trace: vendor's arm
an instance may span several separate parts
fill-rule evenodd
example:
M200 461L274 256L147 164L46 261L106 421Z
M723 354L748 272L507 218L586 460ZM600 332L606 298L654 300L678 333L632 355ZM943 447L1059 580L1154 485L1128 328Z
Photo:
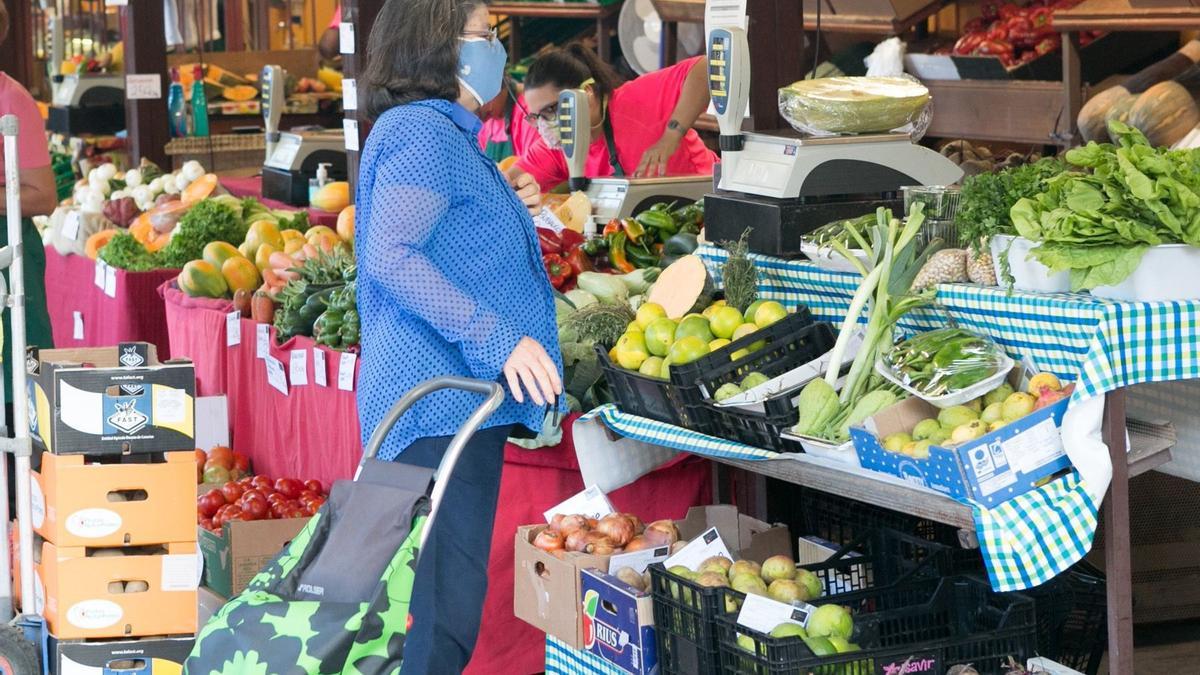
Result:
M523 399L518 379L536 403L542 404L562 390L556 367L540 344L528 337L513 323L459 288L426 254L424 247L449 210L451 196L445 178L452 153L446 149L436 152L415 152L400 138L392 138L386 155L376 165L370 220L357 261L362 274L385 289L397 305L427 322L446 340L459 345L477 378L495 381L503 372L516 399Z
M22 168L20 172L21 216L26 217L50 214L55 208L57 204L57 197L55 179L52 168L47 165L34 168ZM7 215L7 199L0 199L0 215Z
M568 172L564 155L561 149L555 148L549 148L541 138L537 137L516 164L515 168L532 176L543 190L549 192L568 179Z
M644 153L635 172L634 176L662 176L666 174L668 161L678 148L685 135L693 126L698 118L709 106L708 63L706 57L699 57L691 65L682 87L679 98L659 140Z

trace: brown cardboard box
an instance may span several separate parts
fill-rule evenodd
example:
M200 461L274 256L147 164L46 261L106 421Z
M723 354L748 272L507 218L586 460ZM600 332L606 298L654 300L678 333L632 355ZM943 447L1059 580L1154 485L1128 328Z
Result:
M220 534L197 527L199 544L204 560L204 584L223 597L230 598L240 593L255 575L295 537L310 520L306 518L231 522L224 525Z
M519 527L515 536L514 585L514 612L516 616L576 649L581 649L583 644L580 608L580 570L591 568L607 573L609 557L569 552L561 560L533 546L532 541L547 525L539 524ZM792 552L787 528L779 525L773 526L737 512L736 507L727 505L692 507L684 519L675 521L684 540L689 540L715 526L732 554L738 557L761 561L775 554Z

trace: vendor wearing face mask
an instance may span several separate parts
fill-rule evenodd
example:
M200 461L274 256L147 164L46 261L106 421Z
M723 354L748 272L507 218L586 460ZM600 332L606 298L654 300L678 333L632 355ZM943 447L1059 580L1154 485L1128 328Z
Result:
M545 52L532 63L525 79L525 101L529 111L527 121L536 127L541 137L517 164L532 175L544 189L553 188L569 178L566 160L560 148L557 125L557 99L562 90L580 88L588 91L593 139L588 151L585 173L587 177L688 175L711 174L718 157L706 147L692 127L698 116L705 111L709 103L706 57L700 56L625 83L588 47L577 43Z

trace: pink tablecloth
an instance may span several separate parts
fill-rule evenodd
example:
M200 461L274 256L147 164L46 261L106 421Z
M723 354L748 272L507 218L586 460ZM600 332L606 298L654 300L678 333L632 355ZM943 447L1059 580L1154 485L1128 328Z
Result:
M115 271L114 297L110 297L94 283L96 262L82 255L62 255L48 245L45 249L46 265L45 281L48 311L55 345L60 348L113 346L122 341L145 341L156 345L159 360L170 358L167 318L157 292L159 286L178 275L178 270L159 270L144 272ZM82 339L76 338L76 311L82 323Z
M273 200L263 199L262 194L262 176L253 176L242 178L220 177L220 184L231 194L238 197L253 196L261 201L270 208L277 209L296 209L297 207ZM336 228L338 214L324 211L313 208L308 208L310 225L325 225L331 228Z

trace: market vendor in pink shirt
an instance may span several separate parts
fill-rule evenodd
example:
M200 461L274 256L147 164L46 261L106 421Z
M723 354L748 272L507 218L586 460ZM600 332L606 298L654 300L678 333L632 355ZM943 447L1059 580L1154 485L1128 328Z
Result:
M566 160L560 148L556 123L558 94L565 89L581 88L588 91L593 135L584 172L590 178L614 176L648 177L711 174L718 157L704 145L692 126L709 104L706 57L700 56L622 84L620 77L588 47L576 43L544 52L531 65L526 76L524 97L529 110L527 121L538 129L540 138L521 157L518 166L532 175L545 190L555 187L569 178Z
M506 76L504 89L491 101L480 108L478 113L483 123L478 135L480 146L489 158L498 163L507 158L524 156L539 139L537 130L525 119L528 114L528 109L521 91L521 86Z

